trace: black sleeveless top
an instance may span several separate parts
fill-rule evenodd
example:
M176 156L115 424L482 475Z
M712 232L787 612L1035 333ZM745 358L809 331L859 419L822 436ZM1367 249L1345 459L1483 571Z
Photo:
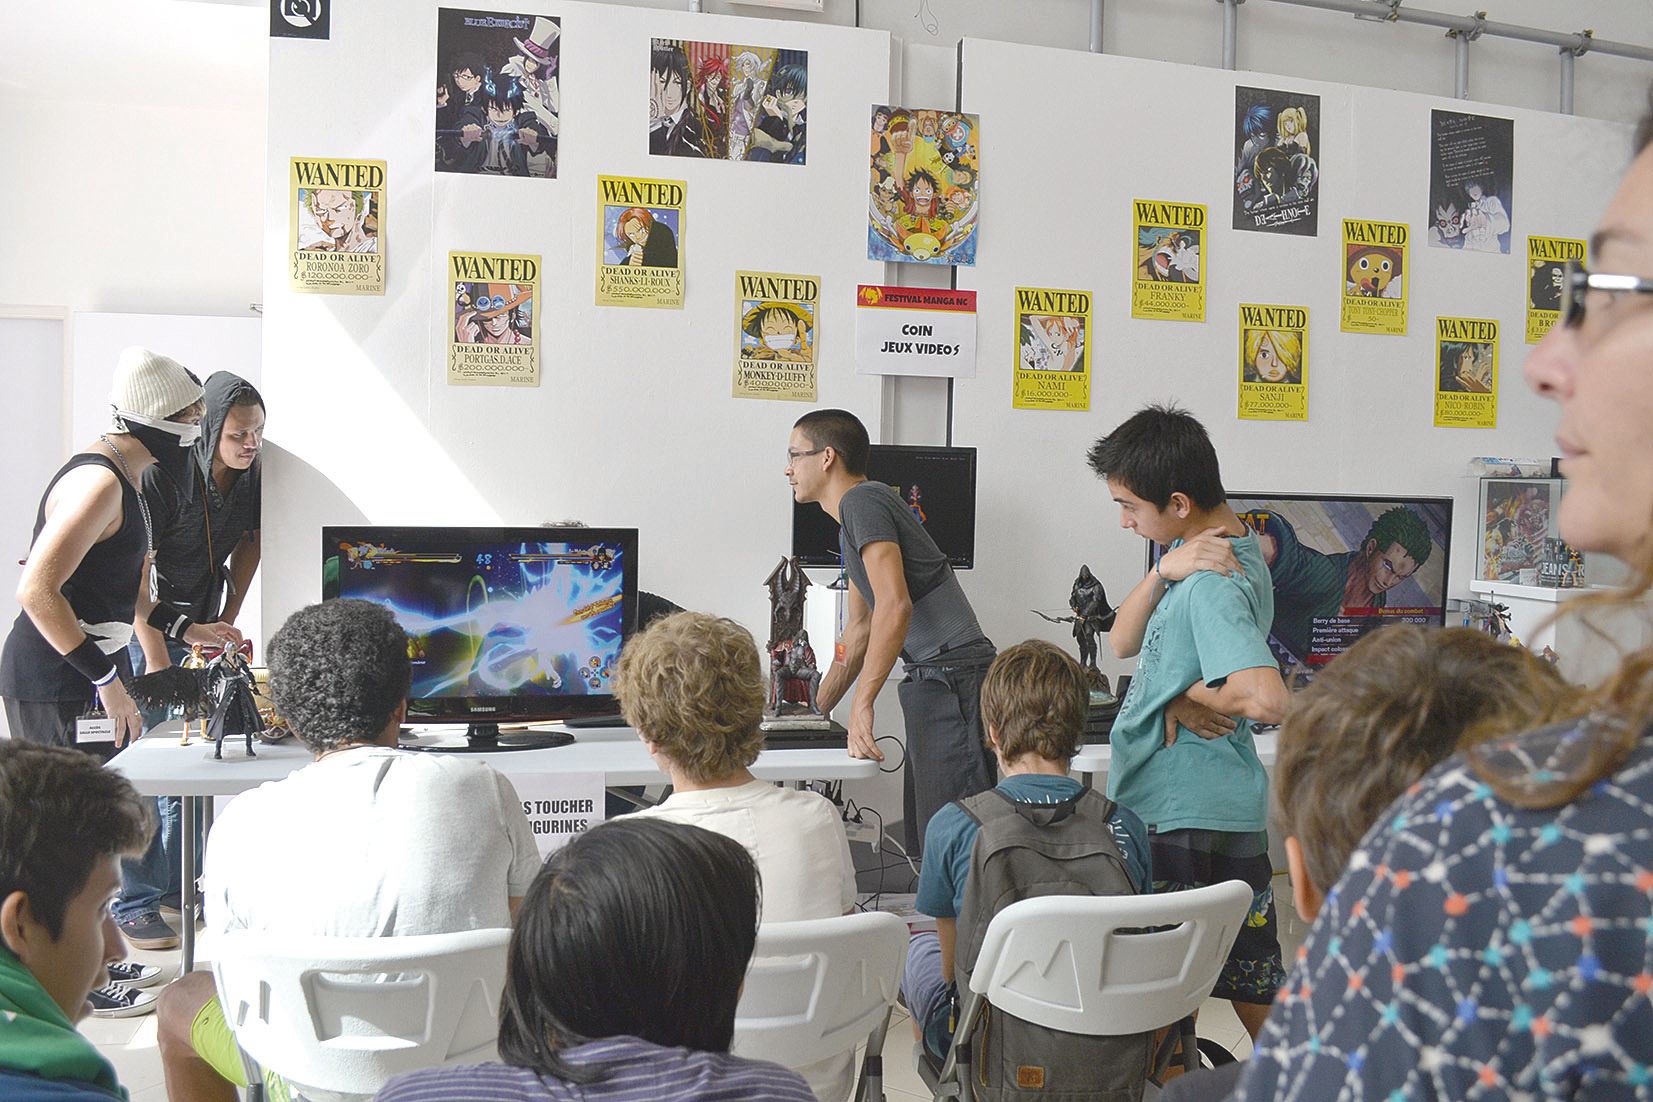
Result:
M41 498L30 549L45 523L45 505L53 488L66 473L83 465L98 465L114 473L122 490L122 521L115 534L93 545L60 589L84 628L94 635L93 625L105 623L132 624L147 539L137 493L113 460L95 453L76 453L55 475ZM93 686L46 641L25 611L19 613L0 655L0 696L19 701L44 702L90 701L96 695ZM125 648L110 656L124 678L132 675Z

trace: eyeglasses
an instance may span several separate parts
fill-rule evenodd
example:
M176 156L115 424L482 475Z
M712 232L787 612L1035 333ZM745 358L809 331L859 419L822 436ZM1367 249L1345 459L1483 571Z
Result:
M1562 325L1576 327L1582 324L1586 315L1586 296L1589 289L1613 293L1653 293L1653 281L1636 276L1590 272L1577 262L1567 261L1564 270L1561 290L1560 311Z
M799 451L788 449L787 454L788 465L795 464L799 459L819 454L826 450L825 446L806 451Z

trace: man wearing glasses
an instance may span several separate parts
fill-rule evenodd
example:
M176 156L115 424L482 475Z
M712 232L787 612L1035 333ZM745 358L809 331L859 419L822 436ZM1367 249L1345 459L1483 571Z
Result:
M859 681L847 730L850 755L883 761L873 737L874 702L898 655L906 672L898 690L904 718L907 761L903 782L907 852L921 854L925 827L935 812L952 801L993 787L996 769L984 742L979 710L980 683L997 651L985 636L947 560L907 504L889 485L868 481L865 472L870 446L866 427L847 410L815 410L798 420L791 434L785 472L797 502L815 502L839 523L841 552L848 581L846 623L835 660L821 683L817 701L825 714Z

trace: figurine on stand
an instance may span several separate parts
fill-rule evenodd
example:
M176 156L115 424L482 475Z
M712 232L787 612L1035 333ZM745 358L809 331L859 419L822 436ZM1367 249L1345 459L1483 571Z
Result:
M771 650L771 680L768 711L770 715L781 716L787 704L803 704L808 714L819 714L817 698L821 677L815 654L809 644L807 631L800 631L795 639L783 641Z
M133 699L143 707L179 707L185 717L186 735L180 744L188 745L187 725L192 718L207 717L203 736L215 742L215 759L222 759L224 738L238 735L245 736L247 756L253 757L252 739L263 732L264 725L255 696L255 680L249 664L251 642L243 642L210 655L198 646L184 665L166 668L133 679L128 687ZM191 665L197 654L203 659L202 665Z
M1098 635L1110 632L1116 618L1116 611L1108 602L1101 582L1092 574L1087 565L1082 565L1071 589L1069 606L1073 616L1052 616L1034 609L1036 614L1053 623L1070 623L1078 648L1080 665L1085 669L1093 692L1099 691L1105 696L1110 695L1108 681L1097 665Z
M179 746L187 746L190 742L190 729L192 721L204 718L206 713L202 708L205 700L200 700L193 711L184 710ZM201 643L191 644L190 654L181 662L183 668L191 670L204 669L207 663ZM203 738L205 733L205 723L202 727Z
M765 648L770 664L770 683L764 728L829 728L831 722L819 711L818 696L821 674L804 625L805 594L810 583L797 558L783 558L766 581L771 601L771 633Z

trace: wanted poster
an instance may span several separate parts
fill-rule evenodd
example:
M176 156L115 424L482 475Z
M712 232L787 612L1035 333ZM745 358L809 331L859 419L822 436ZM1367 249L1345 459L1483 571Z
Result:
M1013 373L1013 409L1085 411L1090 408L1092 327L1092 295L1086 291L1016 286L1014 290L1016 309L1017 353Z
M819 277L739 270L735 274L735 361L732 391L733 397L815 402L817 398L817 352L820 282Z
M1454 317L1436 317L1437 381L1436 385L1434 423L1438 427L1494 428L1496 424L1499 322L1494 319Z
M1299 305L1239 304L1239 381L1238 418L1252 420L1307 420L1308 340L1308 309Z
M599 230L596 305L682 309L684 293L684 245L686 184L681 181L599 176L597 205Z
M382 161L295 157L290 159L290 195L291 221L289 285L294 292L363 295L384 295L385 281L383 237L385 225L386 163Z
M1525 343L1534 344L1544 337L1560 318L1562 289L1567 263L1586 266L1586 241L1579 239L1539 236L1527 236L1527 288L1525 322Z
M1409 228L1401 223L1346 219L1342 223L1342 279L1340 329L1344 332L1393 335L1404 335L1406 331Z
M536 305L539 299L541 259L536 255L456 252L449 253L449 288L452 306L447 380L452 385L536 386L539 382L539 349Z
M1132 285L1132 318L1203 321L1205 314L1205 286L1202 257L1208 209L1202 204L1133 199L1134 241L1134 269Z

